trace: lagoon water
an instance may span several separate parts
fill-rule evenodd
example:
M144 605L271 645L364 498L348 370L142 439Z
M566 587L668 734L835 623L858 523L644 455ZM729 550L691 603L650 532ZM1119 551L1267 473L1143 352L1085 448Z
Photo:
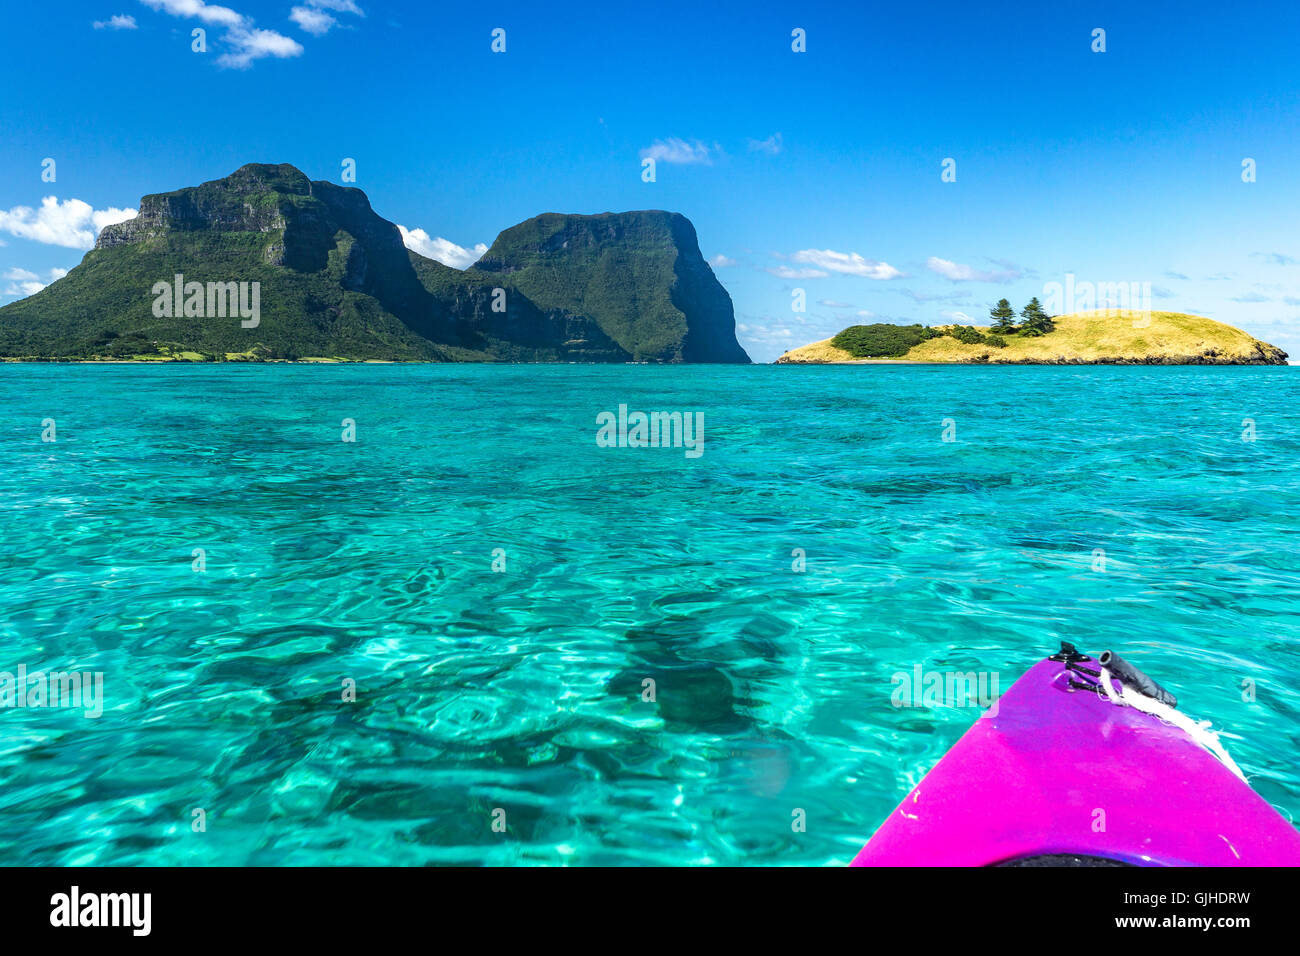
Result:
M894 707L895 673L984 671L1008 684L1063 638L1093 653L1115 648L1178 695L1182 709L1229 731L1223 740L1259 792L1289 817L1300 815L1300 553L1300 372L1287 368L1010 367L148 366L0 365L0 670L103 672L105 705L98 720L72 709L0 708L0 864L845 864L903 795L977 717L973 706ZM704 413L704 453L596 445L596 415L619 408ZM342 442L343 418L356 421L356 442ZM42 442L42 420L54 419L57 442ZM344 679L356 681L356 702L341 700ZM192 830L195 808L206 811L206 833Z

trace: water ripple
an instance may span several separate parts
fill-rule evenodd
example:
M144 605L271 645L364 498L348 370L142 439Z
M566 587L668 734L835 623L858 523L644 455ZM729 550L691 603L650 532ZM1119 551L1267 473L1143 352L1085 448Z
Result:
M1289 546L1300 525L1300 381L1288 368L312 367L0 366L1 669L103 671L103 715L92 720L71 709L0 709L0 862L7 864L841 864L975 718L969 706L894 707L895 674L926 670L994 672L1005 686L1060 638L1092 650L1119 647L1177 693L1187 711L1229 729L1232 752L1263 796L1293 817L1300 815L1298 554ZM705 456L688 460L680 449L598 449L594 416L618 408L704 412ZM342 418L358 422L358 442L340 441ZM39 441L45 417L58 421L58 442ZM1259 441L1241 441L1242 418L1256 420ZM191 830L193 809L207 811L207 832ZM956 423L956 442L940 440L945 418Z

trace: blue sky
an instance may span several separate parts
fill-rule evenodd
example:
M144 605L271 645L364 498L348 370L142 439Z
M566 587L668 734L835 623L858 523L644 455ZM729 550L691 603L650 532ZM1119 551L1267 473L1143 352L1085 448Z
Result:
M667 208L688 215L736 306L740 341L759 362L862 321L984 321L990 304L1005 295L1018 307L1069 271L1081 282L1150 282L1156 309L1195 312L1239 326L1300 358L1300 10L1278 4L1149 3L957 4L527 3L459 6L367 0L234 1L220 6L193 0L75 0L66 4L10 4L0 46L0 303L9 302L79 262L97 227L137 205L140 196L217 178L250 161L293 163L313 178L339 181L344 157L357 161L357 181L381 216L468 250L538 213ZM655 183L641 181L644 155L658 156ZM207 53L191 52L191 29L206 28ZM506 30L506 53L491 52L491 30ZM790 50L794 28L806 30L807 52ZM1106 52L1092 52L1094 28L1106 30ZM944 159L956 160L956 182L940 179ZM791 309L796 288L806 290L807 312ZM1241 181L1246 158L1256 162L1256 182ZM46 158L55 160L55 181L41 180Z

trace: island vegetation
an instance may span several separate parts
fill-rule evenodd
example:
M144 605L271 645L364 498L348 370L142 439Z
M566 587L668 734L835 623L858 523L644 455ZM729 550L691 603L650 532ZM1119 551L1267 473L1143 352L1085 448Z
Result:
M855 358L898 358L908 354L916 345L946 335L966 345L984 345L1000 349L1009 347L1008 339L1015 336L1036 337L1048 334L1055 329L1053 321L1035 296L1020 312L1020 322L1016 323L1016 314L1007 299L1001 299L990 311L992 323L985 331L973 326L957 324L932 327L916 324L906 326L880 323L852 326L842 331L830 340L831 345Z
M1287 353L1230 325L1184 313L1104 309L1059 316L1049 316L1035 296L1017 314L1005 298L991 307L989 326L962 325L876 324L850 326L831 338L788 351L777 360L782 364L854 363L887 362L995 364L1286 364Z

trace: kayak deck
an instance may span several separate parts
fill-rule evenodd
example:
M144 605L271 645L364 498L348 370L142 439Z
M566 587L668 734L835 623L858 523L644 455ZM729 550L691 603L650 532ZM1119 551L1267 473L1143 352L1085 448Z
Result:
M1071 690L1065 664L1049 658L1034 665L971 728L904 799L852 862L856 866L954 866L993 865L1033 856L1076 855L1150 866L1300 865L1300 833L1222 763L1180 729L1131 707L1119 706L1091 691Z

